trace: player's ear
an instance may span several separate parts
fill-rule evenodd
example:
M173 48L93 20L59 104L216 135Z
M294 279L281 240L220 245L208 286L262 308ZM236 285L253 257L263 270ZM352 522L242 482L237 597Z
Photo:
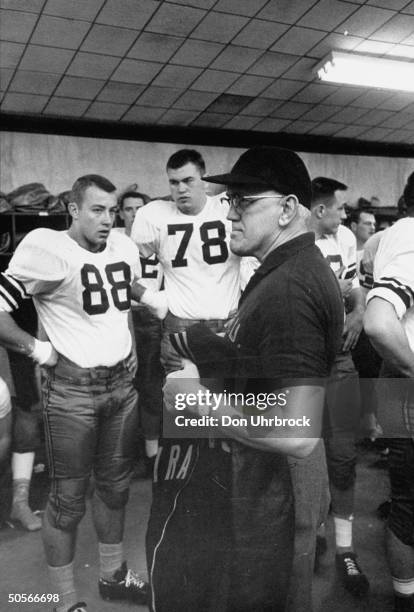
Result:
M79 210L78 205L74 202L72 202L68 204L68 211L72 217L73 219L77 219L79 215Z
M316 208L316 216L319 220L320 219L324 216L325 210L325 205L321 203L322 204L317 205Z

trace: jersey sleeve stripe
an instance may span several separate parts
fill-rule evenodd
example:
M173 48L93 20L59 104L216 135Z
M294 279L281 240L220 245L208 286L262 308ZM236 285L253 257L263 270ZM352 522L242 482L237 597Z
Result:
M23 300L29 297L26 292L22 284L16 279L11 276L1 272L0 277L0 293L2 297L9 305L12 309L16 309L19 307Z
M346 273L344 277L345 279L349 279L353 278L356 274L357 269L356 264L355 262L347 267Z
M16 310L17 308L17 304L13 301L10 300L7 296L2 294L2 291L0 286L0 311L6 312L10 312Z
M414 293L413 289L409 286L402 283L396 279L392 277L380 277L379 281L377 282L382 282L387 281L399 286L402 288L407 290L413 297L414 299Z
M408 310L413 304L413 300L414 298L413 293L409 287L405 286L400 283L393 281L393 279L380 279L380 281L374 283L373 289L386 289L391 291L397 295L404 304L405 308ZM383 282L387 280L389 282Z
M25 287L23 283L15 277L10 274L6 272L7 273L1 273L1 276L6 278L11 284L15 286L17 290L21 293L23 298L27 298L31 297L27 292ZM1 284L1 279L0 282Z
M373 287L374 281L373 277L371 274L367 273L365 275L360 281L361 286L367 289L371 289Z

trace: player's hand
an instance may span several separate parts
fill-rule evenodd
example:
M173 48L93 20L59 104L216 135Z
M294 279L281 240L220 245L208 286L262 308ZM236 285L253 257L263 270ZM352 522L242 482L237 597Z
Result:
M352 311L346 315L344 327L344 331L343 335L344 339L342 350L344 352L354 349L358 341L363 325L363 313L358 311Z
M347 298L350 294L352 289L352 279L338 279L339 284L340 288L343 298Z

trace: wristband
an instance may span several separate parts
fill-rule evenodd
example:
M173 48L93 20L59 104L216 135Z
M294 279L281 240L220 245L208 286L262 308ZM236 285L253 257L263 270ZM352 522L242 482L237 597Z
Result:
M48 341L41 341L35 338L34 341L34 345L32 350L29 356L40 365L44 364L48 361L52 354L53 350L52 344Z

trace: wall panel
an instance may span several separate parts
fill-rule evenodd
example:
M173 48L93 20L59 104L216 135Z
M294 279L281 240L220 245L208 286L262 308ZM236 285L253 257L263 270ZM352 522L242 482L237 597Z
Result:
M184 145L157 143L29 133L2 132L0 146L0 189L6 193L20 185L31 182L42 182L53 194L68 189L76 178L86 173L98 173L104 175L122 189L132 183L138 183L139 189L153 196L165 195L169 192L165 174L165 162L172 153ZM349 187L349 202L353 202L361 195L368 198L374 195L379 196L383 205L395 205L408 175L414 168L413 159L305 153L301 156L307 164L312 177L320 175L329 176L345 182ZM205 157L209 173L219 173L228 170L240 154L243 149L227 147L197 146Z

